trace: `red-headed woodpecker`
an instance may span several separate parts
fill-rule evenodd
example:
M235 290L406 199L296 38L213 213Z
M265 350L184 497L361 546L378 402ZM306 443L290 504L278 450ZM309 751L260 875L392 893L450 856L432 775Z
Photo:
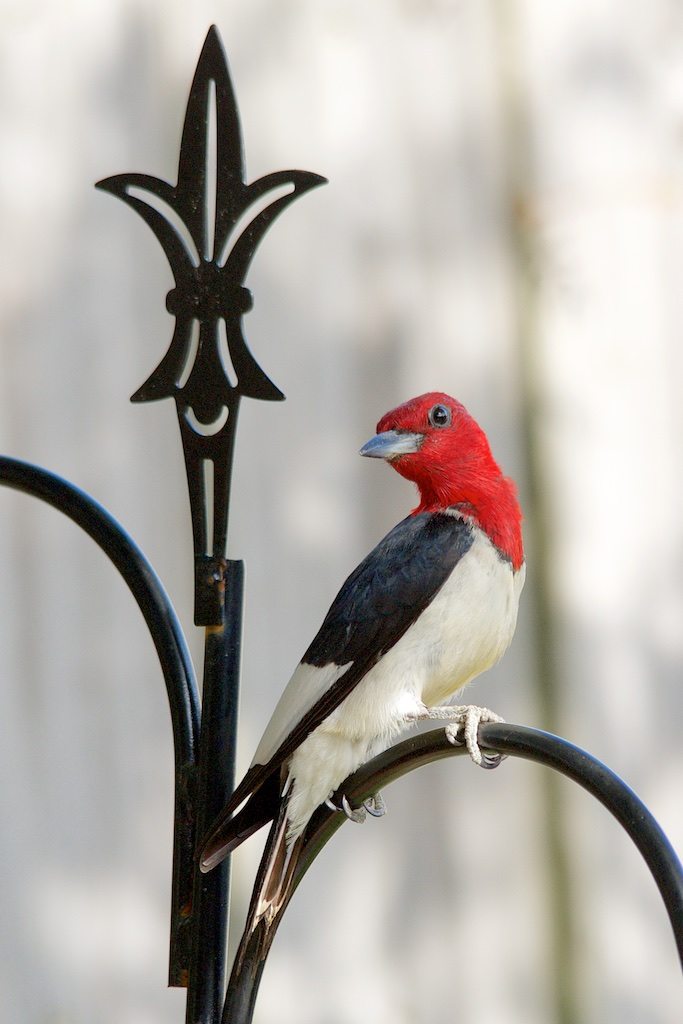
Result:
M208 871L241 842L274 817L281 823L274 843L281 863L291 861L291 851L316 808L328 799L350 773L389 744L405 725L427 719L447 719L449 737L455 742L461 728L473 761L482 762L476 735L480 721L500 721L487 708L442 706L476 676L499 661L512 639L525 571L521 531L521 514L513 482L504 476L493 458L485 434L461 404L444 393L427 393L400 406L380 419L376 433L359 454L387 460L397 472L418 485L420 504L375 547L346 580L283 694L264 733L249 770L210 831L201 854L201 870ZM379 805L367 809L381 813Z

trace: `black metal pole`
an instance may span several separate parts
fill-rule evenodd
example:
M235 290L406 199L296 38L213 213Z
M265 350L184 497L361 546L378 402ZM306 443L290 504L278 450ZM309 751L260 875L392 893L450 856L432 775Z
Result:
M213 604L220 604L222 624L206 627L197 802L198 813L197 836L202 837L233 791L235 772L235 744L237 729L244 578L242 561L229 561L222 568L216 567L211 577L203 581L214 593ZM200 872L195 857L193 909L193 931L186 1018L187 1024L218 1024L224 995L230 879L230 857L226 859L215 871L207 875Z
M206 628L202 720L197 787L194 796L197 834L201 837L225 804L233 788L243 580L242 563L226 562L231 473L240 399L282 400L284 396L255 360L245 340L243 319L252 307L252 295L244 283L257 248L272 223L296 198L326 182L319 174L297 170L270 173L252 182L247 182L239 116L225 53L216 26L211 27L206 37L191 86L185 115L175 184L142 173L118 174L99 181L98 187L120 198L143 218L164 248L175 281L165 303L176 324L167 353L131 399L136 402L173 398L176 405L183 446L189 492L195 561L195 624ZM229 864L203 877L193 862L184 883L193 887L185 918L192 936L187 969L174 984L189 984L187 1024L212 1024L220 1018L225 960ZM198 325L197 347L192 344L194 325ZM213 167L207 166L214 136Z
M318 174L297 170L275 172L247 182L239 116L225 53L216 26L211 26L202 49L187 101L175 184L141 173L118 174L100 181L97 187L120 198L143 218L164 248L175 281L165 303L176 324L167 353L131 399L136 402L173 398L176 405L183 446L189 492L195 561L195 625L206 627L202 722L197 787L193 796L199 837L220 811L233 789L243 578L242 563L225 562L231 474L240 399L282 400L284 395L253 358L244 335L243 319L252 307L252 295L244 283L256 250L273 221L297 198L326 181ZM176 971L173 984L189 984L187 1020L191 1024L212 1024L220 1015L225 959L229 864L206 877L200 876L193 862L183 883L192 887L192 899L186 903L184 922L192 936L184 973ZM213 167L207 166L214 138ZM197 346L192 344L194 326L198 329Z

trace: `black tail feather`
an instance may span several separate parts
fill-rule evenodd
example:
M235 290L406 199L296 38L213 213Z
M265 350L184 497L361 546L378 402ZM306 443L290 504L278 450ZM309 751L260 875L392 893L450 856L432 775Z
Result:
M200 867L203 872L208 872L224 859L227 855L249 837L276 817L280 798L279 772L275 772L254 792L242 809L231 817L226 817L227 807L213 826L202 846L200 858ZM232 801L227 805L230 808Z
M302 836L287 844L287 799L283 798L273 822L259 867L242 938L233 963L223 1014L223 1024L246 1024L250 1021L261 975L280 919L293 893L292 880L302 846Z

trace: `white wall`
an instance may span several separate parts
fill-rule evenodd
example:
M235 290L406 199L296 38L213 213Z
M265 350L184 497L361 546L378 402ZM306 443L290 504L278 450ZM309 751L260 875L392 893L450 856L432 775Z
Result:
M173 403L130 407L127 401L165 351L173 323L163 307L171 277L158 245L143 222L92 184L122 170L173 178L187 92L206 31L216 21L228 52L242 116L249 177L294 166L325 174L331 184L304 197L276 223L259 251L249 278L256 304L245 325L254 353L288 398L287 404L242 403L230 553L248 563L240 764L246 766L270 710L345 574L412 502L407 483L355 454L386 408L431 387L453 392L481 420L504 467L518 478L529 521L529 581L515 643L503 663L471 692L512 721L556 729L605 760L637 790L679 848L683 842L680 796L683 642L681 254L683 250L683 19L674 2L644 4L373 0L219 3L5 0L0 12L0 448L49 467L90 491L127 527L165 580L199 659L202 639L191 625L192 544ZM138 611L106 559L70 523L28 498L2 491L0 498L0 794L0 1019L32 1024L156 1024L184 1019L184 993L165 990L172 789L170 727L158 666ZM492 775L458 760L423 770L387 792L390 815L361 829L346 825L307 878L286 916L263 981L257 1021L333 1024L552 1021L554 997L547 904L546 813L539 769L511 759ZM566 784L557 812L570 864L576 953L570 981L583 1022L670 1021L681 999L671 930L652 880L625 836L588 797ZM540 513L547 533L560 718L543 720L534 679L534 529ZM235 857L235 918L239 922L258 858L255 839ZM542 504L528 505L530 461L523 414L532 398Z

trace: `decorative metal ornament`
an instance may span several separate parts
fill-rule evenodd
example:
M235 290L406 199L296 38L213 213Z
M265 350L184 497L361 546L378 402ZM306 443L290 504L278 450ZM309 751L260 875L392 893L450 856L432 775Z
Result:
M299 196L327 181L321 175L299 170L273 172L248 185L245 180L243 146L236 102L224 51L215 25L208 33L194 76L185 115L176 185L143 173L118 174L100 181L96 186L117 196L138 212L153 231L165 251L176 284L167 295L166 306L176 322L168 352L132 398L133 403L169 398L175 399L184 452L191 508L195 559L195 624L216 626L221 622L220 597L216 585L225 561L232 463L240 398L244 397L277 402L285 397L255 360L244 338L243 317L252 307L252 295L244 282L257 247L275 218ZM265 206L262 201L279 190Z

